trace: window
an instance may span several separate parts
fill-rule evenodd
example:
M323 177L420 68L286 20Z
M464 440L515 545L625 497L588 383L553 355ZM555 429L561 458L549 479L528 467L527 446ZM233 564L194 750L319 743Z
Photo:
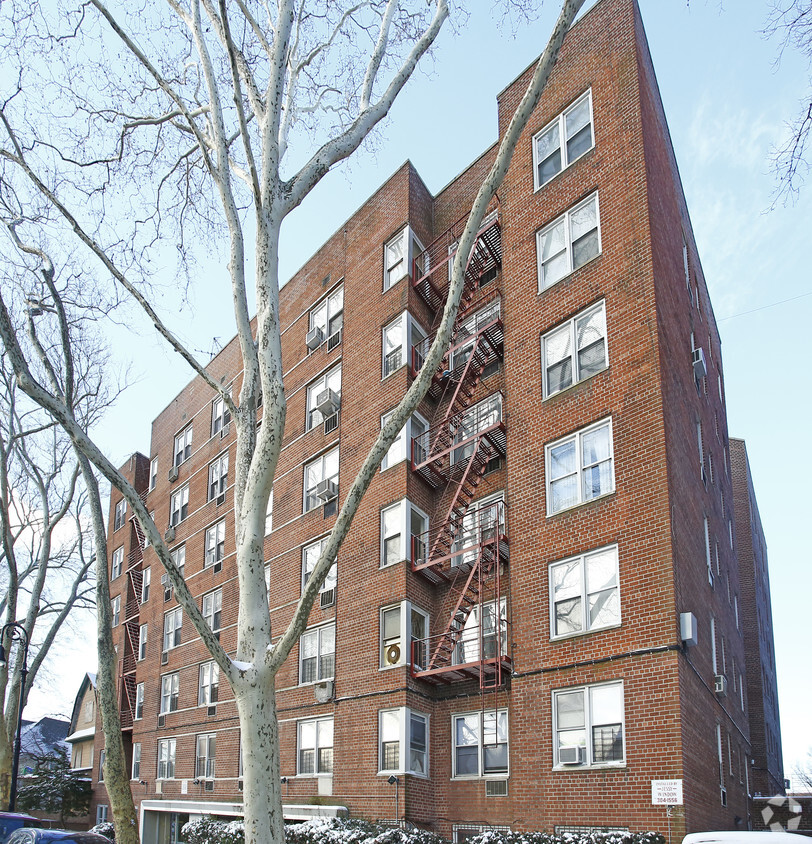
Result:
M113 628L117 627L120 621L121 605L121 596L117 596L112 599L111 603L112 625Z
M625 757L623 732L624 710L623 682L615 682L570 689L553 691L554 740L555 749L554 762L555 766L586 765L599 765L623 762Z
M265 535L268 535L272 530L273 505L274 499L273 487L272 486L269 496L266 510L265 529Z
M423 247L410 228L406 226L398 234L384 245L384 270L383 291L385 292L403 278L410 274L412 260L423 251Z
M189 486L187 485L172 494L170 500L170 526L175 526L188 517Z
M303 590L318 561L327 539L326 537L303 548L302 588ZM334 603L335 597L334 591L337 583L337 565L334 561L320 589L322 606ZM328 603L329 593L332 593L332 599Z
M317 682L333 678L335 665L335 625L331 624L307 631L300 637L300 684Z
M215 776L216 734L197 735L196 743L195 778L200 779L213 780Z
M418 449L422 444L422 439L428 430L428 422L415 412L407 421L389 448L381 463L381 472L401 462L411 456L411 449L413 438L422 438L418 445ZM381 428L385 425L395 411L391 411L381 416Z
M455 664L465 664L507 655L507 626L506 601L503 597L499 602L497 614L497 605L495 601L484 603L481 608L481 623L480 619L480 606L474 606L466 618L458 640L454 658Z
M331 775L333 771L333 742L334 722L332 717L298 722L297 741L298 775L305 776Z
M182 610L179 606L165 614L164 621L164 629L163 650L167 651L178 646L181 642L182 614Z
M407 352L427 338L426 333L412 317L409 313L404 311L395 319L382 329L382 378L386 377L399 369L407 363Z
M221 563L224 558L225 528L225 518L206 529L205 538L204 569L217 563Z
M309 385L307 389L307 407L306 430L309 430L319 425L327 419L335 415L340 406L341 390L341 365L338 365ZM324 398L323 394L331 390L335 395L335 404L328 409L327 405L323 405L323 411L318 409L319 397Z
M473 348L476 336L488 325L500 317L501 301L498 297L488 305L475 313L463 322L457 330L455 336L455 345L451 348L450 363L449 368L453 371L465 364ZM483 378L492 373L490 363L482 373Z
M707 517L704 517L704 532L705 550L707 573L709 583L712 587L714 583L714 578L712 566L711 549L711 544L709 530L709 522Z
M85 721L92 721L95 717L95 701L92 697L85 702L84 707L84 717Z
M199 673L198 706L209 706L214 704L218 701L219 693L219 667L216 662L210 661L200 664Z
M141 602L143 605L148 601L151 581L151 567L147 567L142 570Z
M176 739L172 738L164 739L158 741L158 754L157 779L174 779L175 773Z
M107 821L108 815L108 806L106 805L98 804L96 810L96 825L108 822Z
M104 779L104 764L106 753L104 749L101 749L99 756L99 762L98 781L103 783Z
M136 687L135 705L134 720L140 720L143 716L143 710L145 690L145 683L138 683Z
M174 445L174 466L178 466L191 457L192 451L192 443L193 427L191 424L175 436Z
M599 219L598 197L596 193L564 214L552 223L537 233L537 246L539 293L548 288L598 255L601 250Z
M154 489L157 483L158 465L158 457L156 457L151 460L150 467L150 474L149 489L150 491Z
M426 654L421 653L426 650L429 627L429 615L406 601L399 604L381 609L380 614L380 668L387 668L411 663L411 656L406 646L414 642L416 651L415 668L419 669L426 664Z
M610 493L614 491L613 452L611 418L582 430L545 447L547 486L547 514L551 515Z
M418 774L424 776L428 774L428 716L415 712L405 707L396 709L379 711L379 773L393 772Z
M618 564L618 546L611 546L551 564L549 568L549 584L551 599L551 636L555 638L613 626L620 623L620 614Z
M125 522L125 520L127 505L126 500L122 499L116 503L114 514L114 530L117 530L123 526Z
M340 343L343 321L343 285L341 285L310 312L309 325L310 332L316 329L320 332L320 342L328 341L328 351Z
M507 710L487 710L453 716L453 777L480 777L494 775L505 775L508 771L508 723Z
M219 631L221 626L222 596L222 590L218 589L203 596L202 605L202 613L204 618L211 628L213 632Z
M214 500L225 493L228 483L228 454L224 453L214 460L209 466L208 489L208 500Z
M542 361L544 396L548 397L592 376L606 368L608 359L605 302L599 304L582 312L568 322L544 335L542 339Z
M224 431L230 423L231 419L230 411L226 406L224 399L221 396L214 399L212 403L212 414L211 437L218 433L222 436Z
M178 707L179 687L179 673L173 673L165 675L161 678L161 687L160 714L164 714L177 711Z
M140 780L141 747L141 743L132 743L132 758L131 779L136 781Z
M399 502L381 511L381 549L380 566L385 567L409 559L424 560L428 536L429 523L428 516L405 498Z
M533 157L535 172L535 190L539 189L594 146L592 126L592 108L591 91L588 91L533 138Z
M112 556L110 579L114 580L122 574L124 550L123 546L114 550Z
M497 527L501 534L505 534L505 513L504 492L500 491L482 498L470 504L459 524L452 527L453 542L451 550L456 553L451 559L450 564L453 568L463 564L473 564L479 552L478 546L485 541L495 538Z
M324 501L331 500L325 496L335 497L332 492L337 492L339 469L339 449L337 447L320 456L313 461L305 465L304 472L304 511L308 512ZM328 486L325 482L331 482L333 487Z
M148 628L148 624L142 624L139 628L138 660L141 661L145 659L146 655Z

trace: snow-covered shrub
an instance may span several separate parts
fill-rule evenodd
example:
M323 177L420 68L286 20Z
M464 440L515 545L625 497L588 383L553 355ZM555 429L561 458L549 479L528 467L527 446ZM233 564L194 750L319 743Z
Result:
M444 839L433 833L418 829L405 830L395 827L389 827L358 820L348 820L329 818L316 818L300 824L291 824L286 827L286 844L444 844Z
M187 822L181 830L181 839L188 844L244 844L244 824L241 819L229 821L217 820L210 818Z
M467 839L466 844L666 844L664 836L659 833L650 832L638 833L573 833L553 834L538 832L530 832L526 833L512 832L487 831Z
M104 836L113 841L115 840L115 828L113 822L102 822L92 827L89 831Z

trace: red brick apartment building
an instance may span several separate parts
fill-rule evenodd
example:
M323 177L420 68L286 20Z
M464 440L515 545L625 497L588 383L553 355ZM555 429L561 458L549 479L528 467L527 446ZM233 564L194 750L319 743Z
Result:
M746 601L734 547L734 503L719 337L700 264L639 12L635 0L599 0L572 30L478 240L452 348L419 411L390 450L357 516L298 648L277 680L286 814L292 819L334 814L407 820L460 841L481 828L565 830L591 828L667 829L666 807L652 804L652 780L682 780L684 804L673 811L671 832L748 826L752 710L741 618ZM283 630L340 501L377 432L419 368L447 291L449 258L495 145L434 197L407 162L317 251L282 291L283 352L289 413L265 545L274 630ZM113 490L110 531L112 589L120 662L122 716L145 843L175 841L182 821L203 814L234 816L241 812L239 733L234 701L163 580L158 561ZM126 468L184 567L186 579L227 650L236 647L236 581L229 465L236 444L221 403L196 379L154 420L149 456L135 454ZM233 341L210 363L212 373L239 388L241 363ZM530 69L498 95L499 131L503 131L527 83ZM98 788L99 815L107 800Z

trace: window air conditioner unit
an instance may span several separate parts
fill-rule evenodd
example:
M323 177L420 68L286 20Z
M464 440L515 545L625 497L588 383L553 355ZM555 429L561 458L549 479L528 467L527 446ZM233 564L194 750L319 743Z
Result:
M204 790L209 791L213 791L214 789L214 781L212 780L206 780L204 786Z
M177 466L172 466L169 470L168 475L169 482L173 482L177 481L179 474Z
M334 415L338 410L340 406L340 397L334 390L327 389L318 393L316 397L316 409L325 417Z
M333 695L334 684L332 680L328 680L316 684L314 687L314 697L317 703L325 703L332 699Z
M486 788L485 793L486 797L499 797L508 795L508 780L486 780Z
M692 350L692 363L694 374L697 379L701 379L707 377L707 369L703 347L699 347Z
M309 350L312 351L318 348L323 341L323 330L319 327L314 327L307 332L306 337L306 344Z
M209 705L207 708L207 716L212 716L216 715L216 711L217 709L216 705Z
M333 481L328 479L320 481L316 486L314 493L316 497L325 502L329 501L337 497L337 484Z
M726 696L727 692L727 677L723 674L717 674L714 678L714 690L717 696L722 697Z
M165 532L164 537L165 542L172 542L175 538L175 531L174 526L169 526Z
M326 608L334 605L336 599L335 592L335 588L327 590L320 592L320 608Z
M168 651L162 651L161 656L161 665L165 665L168 664Z
M578 765L583 763L583 758L584 748L580 746L573 746L569 747L563 747L559 748L559 764L564 765Z

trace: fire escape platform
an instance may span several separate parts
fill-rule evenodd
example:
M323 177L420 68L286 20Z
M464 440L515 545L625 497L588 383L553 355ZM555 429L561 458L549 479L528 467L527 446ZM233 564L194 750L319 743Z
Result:
M448 685L456 682L475 681L486 687L498 677L500 673L509 674L512 670L512 659L506 655L463 663L447 665L423 670L418 670L412 667L411 676L435 685Z

